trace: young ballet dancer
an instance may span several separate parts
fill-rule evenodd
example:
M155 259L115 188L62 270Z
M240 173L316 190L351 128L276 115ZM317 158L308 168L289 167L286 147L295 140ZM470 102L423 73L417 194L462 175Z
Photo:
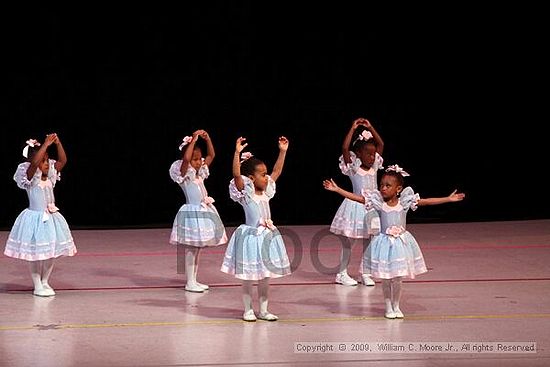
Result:
M169 243L184 247L185 259L186 291L201 293L209 289L208 285L198 282L197 277L200 249L207 247L216 246L227 243L227 237L225 229L217 210L213 204L215 200L209 196L204 184L210 173L209 168L214 158L215 153L212 141L208 133L204 130L196 130L191 137L185 137L180 147L183 152L182 158L173 162L169 170L171 179L180 186L185 196L186 202L180 208L174 220ZM196 143L200 137L206 142L207 154L204 158L202 151Z
M19 214L9 234L6 244L4 254L9 257L28 261L30 265L30 272L34 287L33 293L35 296L48 297L56 294L49 282L53 269L55 259L61 256L74 256L77 251L72 235L66 220L60 212L55 202L54 193L54 188L61 177L61 172L67 161L67 156L60 139L56 133L47 134L43 144L33 139L28 139L22 155L27 159L23 163L19 164L13 177L18 187L26 191L30 205ZM47 150L51 145L55 145L57 152L57 160L50 159Z
M379 190L364 190L361 196L342 189L332 180L325 180L323 184L325 189L336 192L345 197L365 204L368 209L373 208L379 212L381 224L381 232L373 237L363 257L363 271L370 274L374 277L381 279L385 304L385 317L389 319L403 318L405 314L401 311L400 304L403 277L412 278L427 271L423 255L415 238L406 229L406 216L409 209L416 210L417 206L434 205L457 202L464 199L465 194L454 191L447 197L426 198L422 199L409 187L404 188L404 176L410 175L397 165L389 166L381 177Z
M248 144L243 137L239 137L236 142L236 146L233 159L233 178L230 183L229 190L231 199L242 205L245 213L245 223L239 226L232 235L226 250L221 271L233 275L237 278L242 280L242 295L244 306L243 321L255 321L259 319L270 321L274 321L279 318L268 311L268 295L270 278L282 277L291 273L290 264L282 237L272 221L271 216L269 202L275 194L276 188L276 182L282 172L289 141L284 137L278 138L279 154L277 160L270 175L264 162L252 156L250 152L240 154ZM258 281L259 307L258 317L254 312L252 304L252 287L254 281Z
M343 174L348 176L352 183L354 193L358 195L365 189L372 190L377 189L377 171L382 168L383 160L382 155L384 147L384 143L381 137L369 121L363 118L357 118L353 123L345 137L342 147L342 153L339 166ZM340 267L335 279L336 283L348 286L354 286L359 283L348 274L348 267L353 246L361 244L365 250L373 234L378 233L380 226L378 214L375 209L368 209L363 205L345 197L334 217L330 227L332 233L346 237L342 244L340 259ZM375 286L374 282L368 273L362 273L362 283L367 286Z

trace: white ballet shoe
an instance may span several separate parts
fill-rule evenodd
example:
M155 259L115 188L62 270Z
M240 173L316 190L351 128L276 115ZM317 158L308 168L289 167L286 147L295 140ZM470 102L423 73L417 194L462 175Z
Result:
M347 286L355 286L359 283L354 279L352 278L346 273L348 272L339 272L341 273L337 273L335 280L336 283L341 284Z
M33 295L43 297L48 297L52 295L49 291L43 288L39 288L37 289L35 288L33 292Z
M393 308L388 305L387 304L384 317L388 319L395 319L396 317L396 315L393 309Z
M375 282L369 275L365 274L363 274L362 277L362 283L366 286L375 286Z
M394 307L393 310L394 310L395 318L401 319L404 318L404 314L403 313L399 308L400 307Z
M264 312L266 313L260 313L258 317L259 319L267 321L276 321L278 320L278 316L275 315L268 312Z
M253 322L257 320L256 316L253 310L251 309L249 310L244 312L243 317L242 317L244 321L251 322Z
M49 293L49 294L47 295L52 296L56 294L53 288L47 283L43 283L43 289Z
M196 284L204 290L208 290L209 288L209 286L208 285L197 282Z
M200 287L198 284L194 283L189 283L191 284L186 284L186 285L184 289L187 291L197 293L202 293L204 292L204 288Z

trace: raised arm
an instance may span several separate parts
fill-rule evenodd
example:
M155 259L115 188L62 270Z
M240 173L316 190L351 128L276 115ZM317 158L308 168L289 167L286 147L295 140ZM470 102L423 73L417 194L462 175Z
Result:
M233 158L232 170L233 174L234 181L237 188L240 191L244 189L244 182L241 176L240 167L240 155L242 151L249 143L243 143L247 138L239 137L236 142L236 146Z
M342 147L342 153L344 161L347 164L351 163L351 157L349 147L350 147L354 131L356 130L358 126L362 124L361 118L357 118L359 119L354 120L350 129L346 135L343 142Z
M367 130L371 132L376 143L376 150L379 155L382 155L384 148L384 143L381 137L376 130L368 120L362 118L360 119L362 123L367 129Z
M48 134L43 144L41 145L39 150L35 153L30 162L30 165L27 170L27 179L31 180L43 159L48 147L54 142L56 138L56 134Z
M205 158L205 165L210 166L215 156L215 152L213 144L209 135L205 130L201 130L202 133L199 135L205 140L207 147L207 154Z
M418 206L435 205L461 201L465 198L465 194L463 193L457 193L457 190L454 190L449 196L445 197L419 199L417 203Z
M276 181L281 174L283 168L287 150L288 148L289 142L287 138L283 136L282 136L278 138L279 154L274 166L272 172L270 176L273 181Z
M326 190L332 191L337 193L348 199L356 201L364 204L365 203L365 199L364 197L345 190L341 188L331 179L329 180L325 180L323 181L323 185Z
M58 172L62 172L61 171L66 164L67 162L67 158L66 153L60 140L58 135L54 134L56 137L54 141L54 144L56 144L57 152L57 160L55 164L55 168Z
M182 163L180 169L181 174L183 177L186 173L189 166L190 161L191 161L194 148L200 134L200 130L198 130L193 133L191 141L186 145L185 151L182 158Z

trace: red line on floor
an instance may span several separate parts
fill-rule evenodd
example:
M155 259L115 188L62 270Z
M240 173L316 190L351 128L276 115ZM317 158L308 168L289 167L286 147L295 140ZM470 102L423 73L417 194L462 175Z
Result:
M550 277L545 278L512 278L490 279L456 279L424 280L403 280L407 283L433 283L482 282L500 282L523 281L550 281ZM93 287L71 288L54 288L58 291L94 291L117 290L157 289L180 288L183 290L184 285L183 281L181 285L175 285L139 286L131 287L127 286L115 287ZM285 283L271 283L270 286L300 286L323 285L336 285L336 283L329 281L324 282L307 282ZM241 284L227 283L220 283L216 284L210 284L211 288L241 287ZM23 292L32 291L32 288L19 288L15 289L6 289L2 292ZM358 285L359 287L363 285Z

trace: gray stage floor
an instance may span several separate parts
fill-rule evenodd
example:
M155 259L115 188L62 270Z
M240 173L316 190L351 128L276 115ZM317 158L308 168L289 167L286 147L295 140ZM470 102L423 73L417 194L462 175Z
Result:
M183 291L184 275L177 272L177 251L168 241L170 229L92 230L73 230L79 254L74 257L58 259L50 282L58 294L54 298L33 297L27 263L0 256L0 366L255 366L259 365L286 366L549 366L550 359L550 220L531 221L429 224L410 224L408 228L421 245L430 272L405 282L402 303L405 320L388 320L383 317L384 307L380 282L374 287L337 285L333 282L340 251L338 238L327 233L327 226L294 226L282 227L289 254L297 268L290 276L273 280L270 292L270 310L281 318L276 322L258 321L254 323L241 322L242 310L240 282L219 270L226 245L202 250L198 280L211 286L210 291L200 294ZM349 274L357 278L362 248L353 248ZM536 344L536 351L505 351L499 348ZM333 348L331 352L304 353L305 346ZM9 232L0 232L0 243L4 244ZM450 344L451 350L436 348Z

